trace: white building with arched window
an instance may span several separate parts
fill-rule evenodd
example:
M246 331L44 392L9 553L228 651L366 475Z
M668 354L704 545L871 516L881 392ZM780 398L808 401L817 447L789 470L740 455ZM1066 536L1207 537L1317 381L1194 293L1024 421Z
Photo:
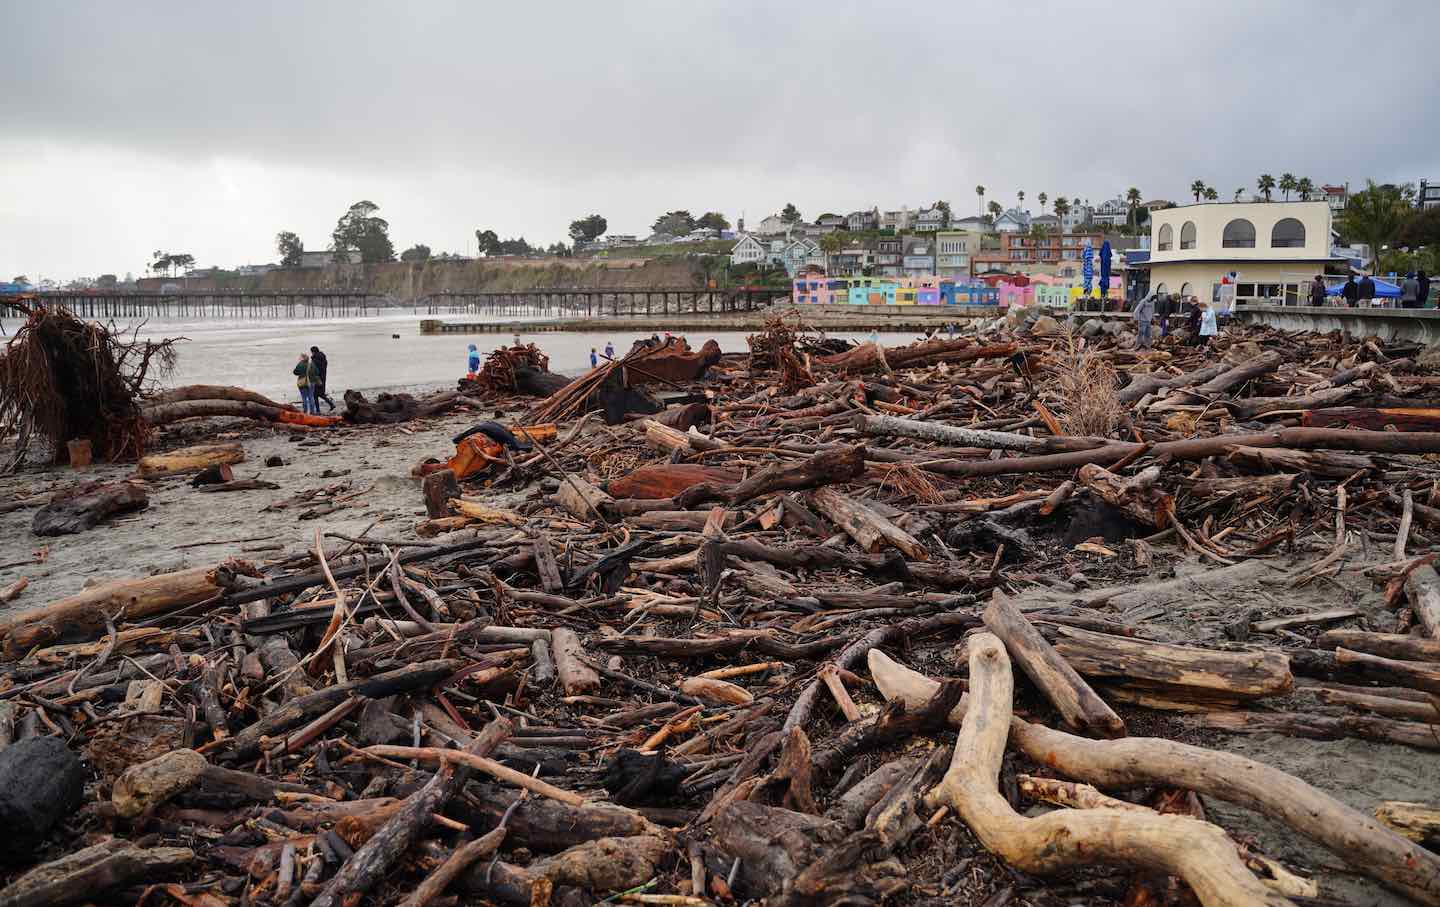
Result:
M1274 202L1208 203L1157 210L1151 213L1151 254L1148 262L1139 265L1150 269L1150 287L1176 293L1188 285L1190 294L1208 302L1221 299L1219 288L1232 272L1237 303L1283 302L1304 304L1308 283L1317 273L1340 272L1346 261L1331 254L1331 209L1325 201Z

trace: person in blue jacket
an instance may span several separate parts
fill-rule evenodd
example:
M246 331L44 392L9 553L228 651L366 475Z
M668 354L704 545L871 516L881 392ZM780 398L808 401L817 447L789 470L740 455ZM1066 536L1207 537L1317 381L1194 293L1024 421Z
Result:
M468 371L472 374L478 373L480 369L480 357L475 343L468 346Z

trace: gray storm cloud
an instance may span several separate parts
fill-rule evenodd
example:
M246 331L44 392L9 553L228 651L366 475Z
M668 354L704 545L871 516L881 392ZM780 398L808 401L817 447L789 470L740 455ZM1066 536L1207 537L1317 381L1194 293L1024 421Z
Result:
M153 248L187 248L205 265L271 260L275 231L292 228L319 249L344 206L361 197L379 201L400 247L416 241L459 252L478 226L550 243L578 216L599 210L617 232L643 233L657 213L675 206L760 217L793 200L805 213L950 200L957 211L973 210L977 182L996 200L1013 204L1016 190L1101 200L1136 184L1149 197L1183 198L1191 179L1202 178L1226 196L1264 171L1338 180L1440 178L1440 67L1419 37L1440 27L1440 5L1421 1L1347 6L1321 2L927 4L803 3L131 3L2 1L0 18L8 47L0 62L0 269L61 277L140 269Z

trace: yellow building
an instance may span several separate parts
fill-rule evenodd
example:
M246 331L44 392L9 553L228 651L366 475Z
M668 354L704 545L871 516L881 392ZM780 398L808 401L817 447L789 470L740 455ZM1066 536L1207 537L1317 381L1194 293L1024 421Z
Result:
M1230 291L1220 289L1233 283L1235 303L1287 302L1293 304L1305 302L1309 283L1315 274L1337 269L1346 262L1331 253L1331 210L1325 201L1276 202L1206 203L1152 211L1149 257L1150 290L1196 297L1203 301L1222 302Z

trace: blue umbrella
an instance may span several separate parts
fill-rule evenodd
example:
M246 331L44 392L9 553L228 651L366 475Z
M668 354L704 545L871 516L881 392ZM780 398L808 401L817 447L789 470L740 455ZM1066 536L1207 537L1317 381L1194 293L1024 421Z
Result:
M1103 298L1107 298L1110 284L1112 251L1110 243L1106 240L1102 245L1100 251L1100 278L1099 282L1100 294Z
M1094 249L1087 243L1083 250L1082 257L1082 266L1083 292L1085 296L1091 295L1094 272Z

